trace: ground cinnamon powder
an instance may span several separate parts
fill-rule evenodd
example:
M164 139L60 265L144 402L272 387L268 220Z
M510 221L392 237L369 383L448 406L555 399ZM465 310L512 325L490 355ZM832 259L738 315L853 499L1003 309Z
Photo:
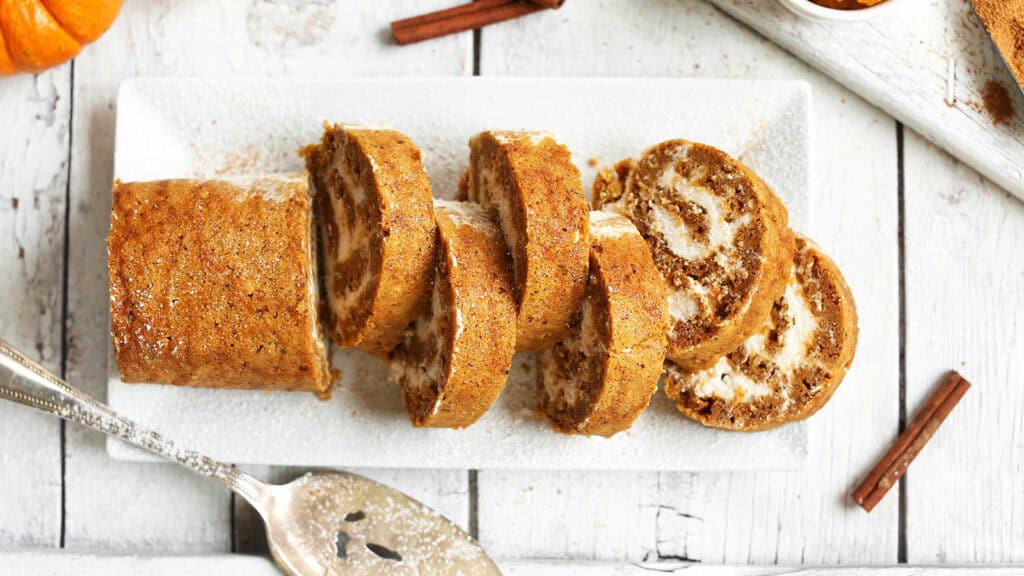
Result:
M1013 117L1014 111L1012 103L1009 94L1004 86L996 81L990 80L984 86L981 93L983 101L984 107L991 117L994 125L999 125L1007 122Z
M1024 0L971 0L974 10L991 36L1018 83L1024 85ZM982 90L983 102L995 125L1007 122L1013 115L1012 102L1005 88L995 81L989 81Z

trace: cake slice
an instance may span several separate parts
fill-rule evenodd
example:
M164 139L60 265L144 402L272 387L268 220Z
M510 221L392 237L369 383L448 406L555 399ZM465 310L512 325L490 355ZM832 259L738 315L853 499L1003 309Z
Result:
M590 216L589 277L582 305L573 318L569 335L553 347L540 353L538 375L541 408L559 431L579 434L609 436L628 428L647 406L657 387L665 355L668 320L665 287L642 238L630 221L620 215L594 211Z
M123 381L195 386L312 391L324 397L330 394L331 377L318 316L318 291L312 201L304 175L275 175L207 181L171 180L148 182L115 182L108 252L113 352Z
M858 338L857 313L852 295L835 263L810 241L798 237L796 258L783 295L774 303L770 317L758 331L733 352L721 358L711 368L687 374L668 362L664 388L683 414L708 426L731 430L752 431L769 429L791 421L808 417L821 408L833 394L852 362Z
M392 130L327 124L321 142L302 149L316 196L321 233L329 332L337 345L362 349L379 356L386 355L397 343L406 327L416 316L429 294L435 235L431 187L419 149L407 136Z
M620 163L615 172L606 169L600 173L593 187L596 207L627 215L645 238L656 265L667 283L670 320L668 356L684 371L696 371L713 365L721 355L731 352L765 323L774 301L782 294L793 258L794 240L788 225L788 215L780 200L754 172L723 152L708 145L673 139L649 148L639 159Z
M472 203L436 200L434 211L438 237L429 305L408 328L399 345L390 355L390 378L401 386L406 409L414 426L461 428L473 424L493 403L503 389L515 347L515 306L513 295L511 267L499 229L482 207Z
M570 319L582 300L587 276L587 209L579 172L572 161L570 152L548 133L519 131L485 131L471 140L470 168L462 186L468 199L484 206L498 222L513 261L515 276L515 295L518 309L517 332L517 349L536 350L552 345L567 333Z

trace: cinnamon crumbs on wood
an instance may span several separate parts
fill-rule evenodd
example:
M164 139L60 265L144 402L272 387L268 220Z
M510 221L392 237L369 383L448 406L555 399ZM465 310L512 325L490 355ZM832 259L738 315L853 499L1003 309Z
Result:
M1014 112L1013 103L1005 87L1001 84L993 80L989 80L982 89L981 94L983 100L984 108L992 119L993 125L997 126L1005 123L1012 119Z

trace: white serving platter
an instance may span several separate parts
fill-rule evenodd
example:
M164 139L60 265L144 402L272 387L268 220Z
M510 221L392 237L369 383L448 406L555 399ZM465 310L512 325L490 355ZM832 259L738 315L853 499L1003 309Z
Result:
M761 174L786 202L795 229L808 222L810 89L804 83L731 80L650 79L445 79L263 80L137 79L123 82L118 99L115 176L125 181L300 170L297 148L318 139L324 121L393 126L411 136L422 148L436 197L452 197L467 162L469 137L486 128L550 130L572 150L588 189L596 170L594 160L609 164L665 139L680 137L709 143L738 156ZM383 364L362 352L333 349L332 363L344 374L330 401L322 403L311 394L186 388L122 383L111 360L107 399L113 408L215 458L237 463L318 466L430 468L700 470L784 469L801 467L808 450L807 423L795 423L770 432L745 434L715 431L682 418L660 391L632 429L610 439L575 437L555 433L535 412L533 356L517 354L505 392L481 421L467 430L414 429L406 419L398 387L388 382ZM113 439L107 449L115 458L137 460L147 455Z

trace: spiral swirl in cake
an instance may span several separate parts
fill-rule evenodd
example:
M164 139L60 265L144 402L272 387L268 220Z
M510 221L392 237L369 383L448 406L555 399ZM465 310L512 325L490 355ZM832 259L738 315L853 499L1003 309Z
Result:
M320 143L303 149L311 184L316 192L321 232L329 332L337 345L362 349L377 355L384 355L392 349L429 295L435 236L431 186L418 148L407 136L392 130L327 124Z
M668 355L682 370L693 371L712 366L720 356L732 351L766 321L774 301L782 293L793 257L794 244L785 207L764 182L740 162L712 146L681 140L668 140L649 149L637 160L621 162L614 172L603 169L594 185L594 206L626 215L644 236L654 260L667 285L670 317Z
M784 423L808 417L824 405L838 386L852 362L858 337L857 316L852 294L834 262L810 241L798 237L796 258L783 294L774 304L769 318L758 331L734 351L718 360L712 367L693 373L685 373L672 363L668 363L664 389L683 414L706 425L724 429L750 431L770 429Z

